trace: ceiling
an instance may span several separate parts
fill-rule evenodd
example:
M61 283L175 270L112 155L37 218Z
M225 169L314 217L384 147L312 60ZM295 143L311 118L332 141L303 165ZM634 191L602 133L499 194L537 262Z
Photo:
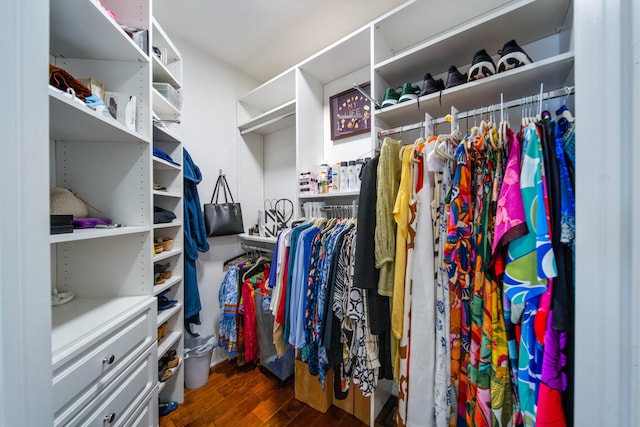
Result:
M184 1L166 0L155 0L153 13L160 24L170 36L176 35L190 42L260 82L268 80L401 4L407 0L188 0Z

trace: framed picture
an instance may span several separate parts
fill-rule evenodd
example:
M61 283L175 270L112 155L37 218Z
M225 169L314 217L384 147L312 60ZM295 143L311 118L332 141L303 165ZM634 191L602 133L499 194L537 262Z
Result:
M330 113L331 139L335 141L340 139L371 131L372 106L370 101L361 93L357 89L353 88L330 97ZM370 95L370 82L358 86L368 95Z
M87 85L91 91L92 94L97 96L104 101L105 99L104 97L105 93L104 86L102 82L94 78L90 78L86 79L82 79L81 81Z

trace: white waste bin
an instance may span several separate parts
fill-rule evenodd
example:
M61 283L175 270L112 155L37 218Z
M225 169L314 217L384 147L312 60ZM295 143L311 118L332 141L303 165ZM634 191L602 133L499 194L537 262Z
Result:
M185 376L184 374L185 387L189 389L196 389L204 386L207 382L209 376L211 359L213 350L216 343L215 334L207 337L193 337L187 336L185 339Z

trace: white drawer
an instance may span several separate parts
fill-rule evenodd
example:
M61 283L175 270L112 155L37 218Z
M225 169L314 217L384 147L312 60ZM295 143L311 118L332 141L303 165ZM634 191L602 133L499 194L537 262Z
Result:
M137 408L126 422L125 426L140 427L156 427L159 422L158 397L156 388L154 388L150 396Z
M146 349L153 342L155 323L151 304L145 310L139 311L130 317L106 327L100 338L101 343L78 353L56 369L53 374L53 398L55 419L70 418L76 411L75 407L81 407L97 394L101 392L117 375Z
M154 344L139 358L125 369L113 382L85 407L66 425L70 426L117 427L115 426L136 425L128 422L139 409L141 404L155 394L157 379L157 348ZM158 399L154 399L156 406ZM142 413L137 414L143 418ZM150 418L153 419L153 411Z

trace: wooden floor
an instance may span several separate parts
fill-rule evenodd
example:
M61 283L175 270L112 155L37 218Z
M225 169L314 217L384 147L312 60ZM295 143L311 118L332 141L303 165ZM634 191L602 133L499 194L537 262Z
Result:
M211 369L209 379L206 385L199 389L193 390L185 389L185 402L170 414L160 418L160 427L207 427L302 426L306 427L317 426L358 427L367 426L362 421L332 405L324 414L295 399L293 378L288 379L283 387L279 387L279 380L273 375L261 372L257 366L237 367L233 362L224 362Z

